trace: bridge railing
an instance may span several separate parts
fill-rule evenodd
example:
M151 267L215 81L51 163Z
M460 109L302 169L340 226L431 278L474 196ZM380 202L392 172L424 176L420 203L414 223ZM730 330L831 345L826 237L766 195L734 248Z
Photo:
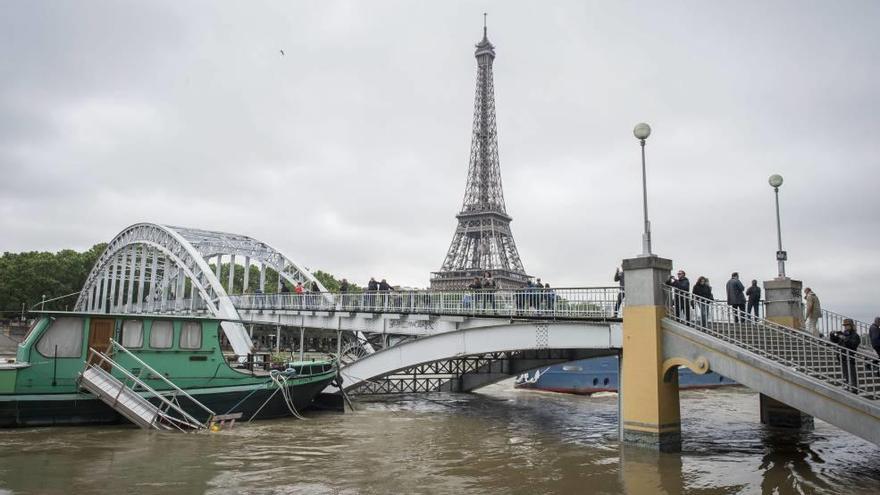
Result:
M592 288L514 289L438 291L430 290L376 291L333 293L328 298L326 293L310 293L248 294L229 296L233 305L240 310L294 310L401 313L476 316L564 318L614 318L618 316L615 307L620 291L619 287L596 287Z
M837 344L813 336L803 331L789 328L748 314L731 306L685 292L665 285L667 317L706 334L788 367L798 372L823 381L834 387L855 393L870 399L880 398L878 394L878 376L880 364L877 358L861 351L854 351ZM846 380L850 373L856 380Z

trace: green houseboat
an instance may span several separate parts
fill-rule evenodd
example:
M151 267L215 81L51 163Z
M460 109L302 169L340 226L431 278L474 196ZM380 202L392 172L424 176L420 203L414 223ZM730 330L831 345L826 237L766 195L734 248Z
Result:
M0 359L0 427L102 424L130 421L143 427L162 429L208 427L218 418L265 419L296 415L311 404L316 395L337 378L337 370L333 361L290 362L284 370L269 370L249 356L243 359L228 359L222 348L225 343L222 321L209 318L176 316L102 315L58 312L42 313L18 348L15 359Z

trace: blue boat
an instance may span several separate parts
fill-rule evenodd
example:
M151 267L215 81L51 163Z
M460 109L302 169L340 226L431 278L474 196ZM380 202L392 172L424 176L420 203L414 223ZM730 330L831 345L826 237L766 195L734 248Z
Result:
M585 395L601 392L618 392L618 356L606 356L576 361L542 368L530 372L521 374L516 379L515 388L529 389ZM693 373L690 369L680 366L679 371L679 389L700 388L707 388L737 385L736 382L713 372L709 372L701 375Z

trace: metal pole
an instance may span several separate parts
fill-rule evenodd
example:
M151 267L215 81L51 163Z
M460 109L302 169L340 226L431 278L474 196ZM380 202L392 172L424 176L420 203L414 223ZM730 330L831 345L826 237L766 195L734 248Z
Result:
M641 148L642 168L643 190L644 227L643 242L643 256L652 256L651 247L651 241L650 224L648 218L647 193L646 178L645 140L641 138L640 142Z
M301 326L300 331L300 348L299 359L301 362L304 361L304 332L305 330L303 326Z
M774 187L775 197L776 216L777 224L778 248L778 252L782 253L781 226L779 204L778 187ZM778 259L778 268L779 278L785 278L785 263L783 259Z

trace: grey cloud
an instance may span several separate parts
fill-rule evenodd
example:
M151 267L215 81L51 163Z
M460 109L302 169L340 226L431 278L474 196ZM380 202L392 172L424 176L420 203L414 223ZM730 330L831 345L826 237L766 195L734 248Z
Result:
M557 286L610 284L614 266L640 250L641 200L638 146L630 129L645 119L656 129L648 144L650 206L656 249L693 275L706 274L719 289L733 269L750 278L767 279L775 275L775 219L767 176L777 171L787 178L782 190L784 241L791 254L790 273L815 286L828 309L842 308L865 320L878 311L877 210L878 149L871 135L880 111L875 90L876 2L682 3L652 7L634 2L594 5L571 1L542 5L524 2L424 3L415 9L407 2L105 3L5 2L0 12L0 250L82 248L108 239L131 222L152 221L245 233L267 241L303 263L362 281L375 274L409 286L423 286L445 256L461 203L468 158L474 79L473 45L480 36L481 12L489 10L489 34L497 49L495 79L502 172L512 227L526 270Z

